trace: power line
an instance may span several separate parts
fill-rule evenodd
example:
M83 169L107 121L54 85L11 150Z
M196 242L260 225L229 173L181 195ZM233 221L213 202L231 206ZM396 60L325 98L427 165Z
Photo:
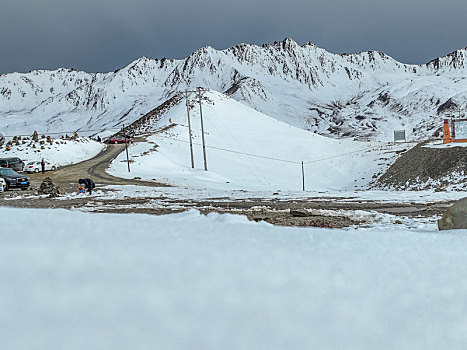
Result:
M224 148L207 145L205 146L208 148L210 148L223 151L232 153L245 155L260 158L271 160L296 164L301 164L301 162L294 161L282 159L266 156L249 153L226 149ZM182 140L175 138L170 137L166 136L158 135L156 136L159 137L164 138L180 142L189 143L189 141ZM194 142L192 143L195 145L202 146L202 144Z
M227 149L225 148L206 145L205 147L227 152L244 155L265 159L277 161L294 164L302 164L302 161L295 161L277 158L261 155L244 152ZM304 164L308 164L327 160L344 156L351 154L358 153L366 151L371 150L371 148L368 148L336 155L324 158L308 161L304 162ZM156 136L159 137L168 139L180 142L188 143L188 141L182 140L176 138L160 135ZM194 145L203 146L199 143L193 142Z
M305 191L305 178L304 165L307 164L314 163L331 159L345 156L351 154L360 153L366 151L368 151L374 147L354 151L328 157L309 161L308 162L300 161L300 162L272 157L261 155L244 152L237 151L220 147L210 146L205 146L213 149L218 150L226 152L254 157L264 159L282 162L292 164L301 164L301 170L302 190ZM188 141L182 140L172 137L157 135L159 137L179 142L188 143ZM193 142L194 145L202 146L199 143ZM270 185L269 181L267 181L269 184Z
M304 164L308 164L316 162L318 162L331 159L340 157L345 156L351 154L358 153L370 150L372 148L367 148L365 149L359 150L346 153L332 156L324 158L313 160L305 162L304 163Z
M288 163L295 164L301 164L301 161L295 161L283 159L261 155L244 152L218 147L206 145L205 147L231 153L244 155L254 157ZM39 135L55 135L72 134L76 132L83 132L106 131L121 130L121 127L111 127L113 128L98 129L76 130L72 131L50 132L45 133L41 132L38 132ZM336 155L328 157L304 162L304 164L308 164L323 161L340 157L352 154L357 153L363 152L371 149L370 147L365 149L359 150ZM160 135L156 135L159 137L168 139L180 142L189 143L188 141L178 139ZM4 135L4 137L25 136L32 136L29 134L20 134L15 136L8 135ZM196 145L202 146L203 145L198 143L192 142Z

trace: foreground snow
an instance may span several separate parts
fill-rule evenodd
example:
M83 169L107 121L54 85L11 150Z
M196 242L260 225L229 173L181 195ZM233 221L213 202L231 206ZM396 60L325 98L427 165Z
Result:
M339 230L286 228L249 222L242 216L212 214L206 217L194 212L159 217L143 215L90 214L60 210L40 210L0 208L0 215L16 223L0 233L0 340L5 349L239 349L313 348L322 349L461 349L467 346L466 298L467 284L462 277L467 267L467 231L437 233L429 227L410 230L380 228Z

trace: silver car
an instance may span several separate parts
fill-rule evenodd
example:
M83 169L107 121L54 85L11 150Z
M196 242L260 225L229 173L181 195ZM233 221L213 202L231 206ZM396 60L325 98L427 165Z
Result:
M6 187L6 181L4 179L0 177L0 192L4 192Z
M23 171L25 172L32 173L37 173L42 171L41 161L31 161L33 162L28 162L24 167ZM58 166L47 161L45 161L45 171L56 170Z

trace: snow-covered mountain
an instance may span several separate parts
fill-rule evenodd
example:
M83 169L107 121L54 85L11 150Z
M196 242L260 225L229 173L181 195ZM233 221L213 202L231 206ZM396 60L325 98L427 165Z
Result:
M30 133L34 130L41 132L57 132L82 130L100 130L131 123L185 89L200 86L223 92L235 99L265 114L295 126L326 135L355 137L359 139L390 140L394 129L405 129L411 138L425 138L438 134L444 115L464 108L467 95L467 47L423 65L408 65L400 63L383 53L371 51L353 54L332 54L310 43L301 46L287 37L284 41L262 46L242 44L220 51L207 47L198 50L183 60L153 59L142 57L120 70L110 73L89 73L68 69L59 69L55 71L33 71L26 74L13 73L0 75L0 114L1 132L7 135Z

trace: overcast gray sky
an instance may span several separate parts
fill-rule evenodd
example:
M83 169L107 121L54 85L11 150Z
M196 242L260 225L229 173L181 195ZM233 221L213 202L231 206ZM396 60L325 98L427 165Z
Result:
M145 56L152 58L183 58L200 47L210 45L217 49L224 49L242 42L257 44L270 43L290 37L300 44L310 41L331 52L337 53L379 50L404 63L425 63L432 59L467 46L467 0L252 0L154 0L0 0L0 74L15 71L24 72L35 69L55 69L61 67L70 67L91 72L107 72L123 67L138 57Z

